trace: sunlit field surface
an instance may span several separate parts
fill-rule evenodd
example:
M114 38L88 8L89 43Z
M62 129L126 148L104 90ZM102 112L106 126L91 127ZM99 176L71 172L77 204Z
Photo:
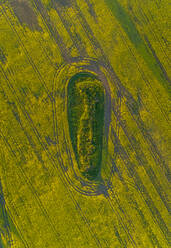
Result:
M169 107L170 90L169 29L170 4L168 0L15 0L0 0L0 248L115 248L170 248L169 183L170 178L169 159L169 140L170 136Z

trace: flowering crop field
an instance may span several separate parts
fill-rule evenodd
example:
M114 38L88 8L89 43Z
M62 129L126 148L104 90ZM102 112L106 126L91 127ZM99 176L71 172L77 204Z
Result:
M170 4L168 0L21 0L0 0L0 248L104 248L170 248L169 183L170 178L169 157L170 120L169 101L170 94L169 25Z

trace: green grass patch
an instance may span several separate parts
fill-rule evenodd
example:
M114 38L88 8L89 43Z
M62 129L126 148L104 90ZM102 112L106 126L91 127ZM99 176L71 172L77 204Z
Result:
M68 102L67 106L68 110L68 116L69 130L72 144L76 157L81 174L90 180L93 180L99 175L102 157L103 134L104 124L104 99L105 93L104 88L102 84L94 75L87 73L78 73L69 81L68 88Z

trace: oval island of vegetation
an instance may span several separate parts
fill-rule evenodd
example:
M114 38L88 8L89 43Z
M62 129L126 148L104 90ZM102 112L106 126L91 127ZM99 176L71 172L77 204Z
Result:
M76 158L79 170L84 177L89 180L95 180L100 175L100 171L102 159L103 134L104 126L104 114L105 94L105 90L103 85L101 81L99 81L97 77L90 73L84 73L82 72L77 74L71 78L68 84L67 91L67 109L69 129L71 141Z

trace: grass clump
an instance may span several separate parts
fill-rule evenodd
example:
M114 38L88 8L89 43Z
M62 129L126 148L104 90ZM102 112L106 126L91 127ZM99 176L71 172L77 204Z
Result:
M102 157L103 133L104 121L104 88L99 80L94 76L88 73L79 73L74 76L70 81L68 85L68 113L69 129L71 140L78 164L79 169L82 175L86 177L87 179L92 180L96 178L100 172L100 169Z

